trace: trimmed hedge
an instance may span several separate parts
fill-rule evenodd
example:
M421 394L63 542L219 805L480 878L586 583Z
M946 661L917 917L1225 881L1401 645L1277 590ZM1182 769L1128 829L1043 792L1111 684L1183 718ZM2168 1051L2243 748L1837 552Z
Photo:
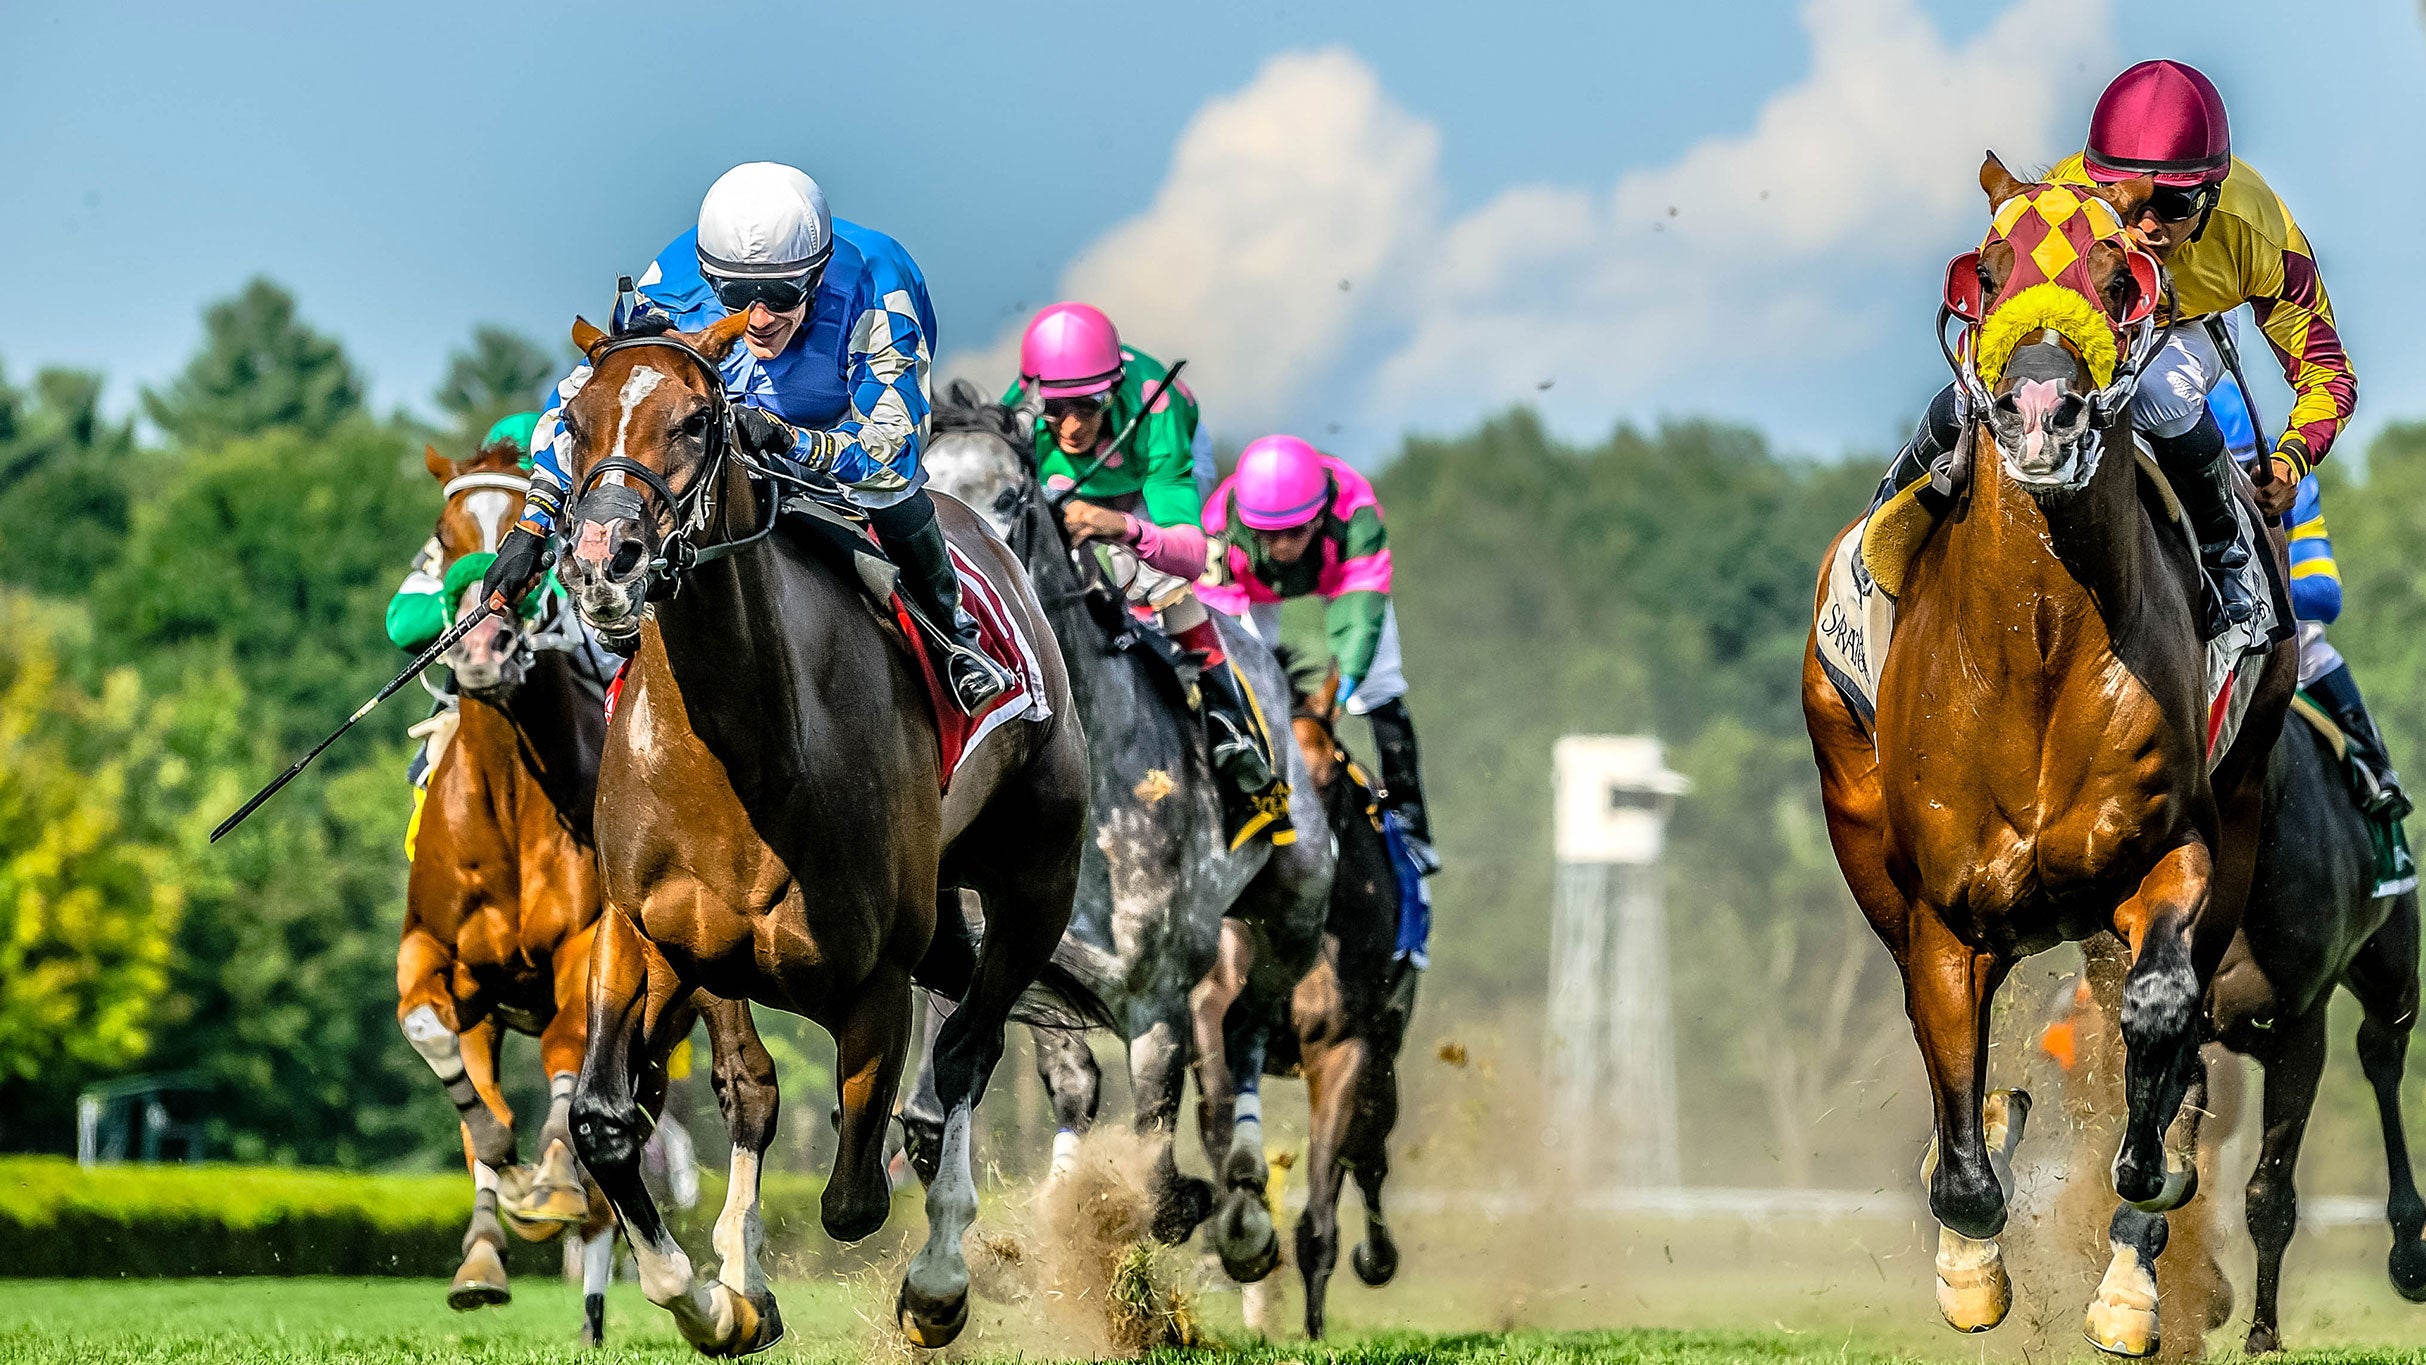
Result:
M372 1175L320 1169L202 1165L125 1165L86 1171L64 1157L0 1157L0 1277L164 1277L210 1275L450 1276L457 1265L471 1202L471 1184L462 1174ZM769 1252L812 1267L856 1262L859 1258L825 1240L817 1217L819 1179L771 1174L762 1184ZM723 1193L721 1179L707 1178L699 1206L676 1219L677 1236L701 1254ZM531 1244L509 1235L509 1267L516 1273L551 1273L561 1264L558 1243Z

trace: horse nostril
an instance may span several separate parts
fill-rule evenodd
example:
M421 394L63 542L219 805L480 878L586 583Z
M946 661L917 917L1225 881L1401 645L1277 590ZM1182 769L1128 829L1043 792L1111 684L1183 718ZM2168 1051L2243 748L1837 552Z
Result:
M637 571L640 566L645 550L637 538L626 538L618 544L608 565L609 577L616 579L622 579Z

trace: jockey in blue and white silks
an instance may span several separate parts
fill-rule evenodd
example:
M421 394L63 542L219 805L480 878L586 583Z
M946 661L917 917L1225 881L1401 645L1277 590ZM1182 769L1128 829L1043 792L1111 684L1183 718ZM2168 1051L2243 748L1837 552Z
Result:
M2312 470L2301 477L2290 517L2290 594L2298 628L2300 688L2342 728L2368 781L2360 797L2369 814L2397 821L2407 815L2410 805L2389 758L2388 747L2370 715L2348 664L2326 637L2326 628L2339 617L2344 601L2343 587L2323 511L2318 477ZM2233 377L2227 373L2209 394L2208 405L2223 433L2227 451L2246 466L2254 462L2261 448L2245 399Z
M636 280L642 313L662 313L672 327L689 332L746 311L751 325L720 365L726 389L755 450L789 449L793 464L843 483L869 516L917 606L954 639L939 659L959 704L973 713L1009 686L1010 678L979 649L976 623L960 608L958 583L929 499L920 458L930 419L930 371L938 328L923 274L902 245L886 234L832 217L815 182L794 167L762 162L734 167L709 188L696 227L671 242ZM543 539L564 509L570 444L557 414L591 373L585 363L558 385L533 434L534 468L524 527ZM497 567L501 581L524 568L501 547Z

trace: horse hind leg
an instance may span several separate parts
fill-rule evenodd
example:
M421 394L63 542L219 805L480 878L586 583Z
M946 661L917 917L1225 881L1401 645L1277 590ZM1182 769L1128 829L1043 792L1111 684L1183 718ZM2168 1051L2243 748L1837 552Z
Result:
M2196 1164L2164 1140L2198 1071L2203 988L2192 959L2192 936L2208 902L2211 861L2205 845L2189 842L2160 857L2132 897L2116 909L2115 928L2133 948L2133 964L2125 979L2120 1022L2126 1050L2125 1089L2128 1111L2124 1135L2113 1164L2114 1188L2124 1200L2149 1213L2181 1207L2196 1191Z
M1247 988L1257 953L1249 930L1236 919L1223 919L1215 965L1191 991L1188 1003L1196 1052L1194 1067L1198 1081L1200 1135L1221 1187L1208 1236L1228 1275L1241 1285L1259 1282L1277 1265L1280 1254L1278 1234L1265 1201L1268 1173L1262 1142L1259 1093L1264 1021L1250 1008L1234 1033L1230 1018Z
M1031 1027L1030 1033L1035 1055L1035 1067L1050 1100L1056 1122L1048 1179L1064 1176L1075 1166L1081 1139L1098 1117L1101 1093L1101 1073L1084 1031Z
M1307 1152L1307 1203L1295 1229L1298 1266L1305 1293L1305 1330L1310 1340L1322 1340L1326 1328L1327 1286L1336 1265L1339 1239L1338 1210L1345 1144L1352 1123L1366 1043L1353 1038L1337 1046L1308 1048L1303 1065L1312 1120Z
M579 1344L587 1347L603 1346L605 1337L605 1297L612 1279L618 1228L609 1220L604 1227L585 1238L580 1249L583 1284L583 1323Z
M487 1019L459 1036L447 1018L455 1014L453 1001L408 997L398 1022L407 1039L443 1085L457 1109L467 1165L475 1185L473 1210L462 1244L464 1260L451 1280L446 1301L459 1312L510 1302L511 1294L503 1258L505 1235L499 1215L502 1176L513 1167L515 1155L511 1116L494 1084L496 1021Z
M2419 1006L2419 937L2417 897L2405 894L2396 901L2389 919L2363 947L2348 970L2347 981L2366 1011L2357 1034L2357 1052L2377 1103L2387 1161L2389 1192L2387 1211L2394 1237L2387 1268L2397 1290L2411 1302L2426 1302L2426 1202L2420 1199L2407 1149L2400 1096L2406 1049Z
M587 1194L573 1148L571 1128L571 1102L588 1037L586 996L593 928L560 946L553 965L555 1012L538 1038L543 1066L549 1080L550 1105L539 1135L540 1154L524 1200L505 1209L510 1218L536 1226L536 1236L580 1225L589 1217Z

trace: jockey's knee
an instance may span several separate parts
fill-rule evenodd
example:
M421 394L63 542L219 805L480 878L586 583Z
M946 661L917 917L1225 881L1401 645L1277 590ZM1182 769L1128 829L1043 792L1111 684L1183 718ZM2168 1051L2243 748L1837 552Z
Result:
M1960 424L1957 412L1957 390L1954 383L1950 382L1931 400L1923 419L1924 429L1929 446L1936 451L1950 450L1960 437Z
M1176 592L1165 596L1154 604L1163 628L1168 633L1177 636L1192 630L1209 619L1207 611L1191 585L1182 584Z
M2202 397L2186 414L2142 429L2160 467L2170 475L2197 473L2206 469L2225 451L2225 439L2219 423L2206 407Z

